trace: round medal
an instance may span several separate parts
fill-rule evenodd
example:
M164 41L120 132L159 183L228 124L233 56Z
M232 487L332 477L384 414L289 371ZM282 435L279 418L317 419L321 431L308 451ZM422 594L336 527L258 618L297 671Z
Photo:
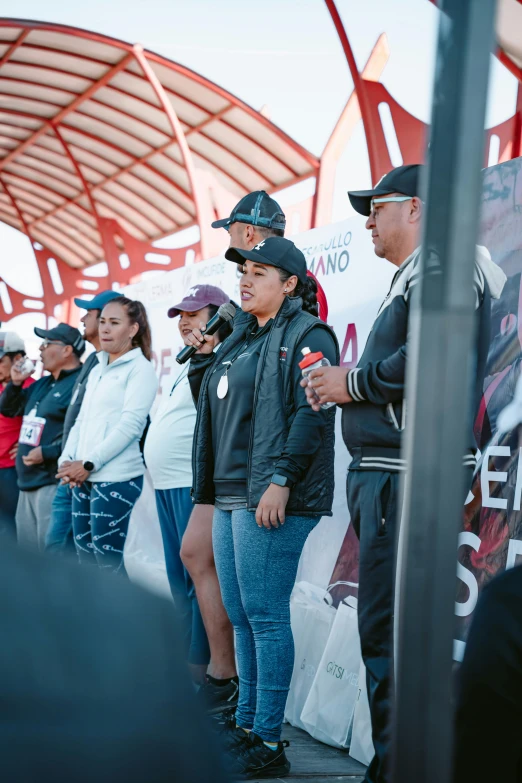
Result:
M228 389L228 379L227 370L222 376L219 381L217 388L217 395L219 399L223 399L227 395Z

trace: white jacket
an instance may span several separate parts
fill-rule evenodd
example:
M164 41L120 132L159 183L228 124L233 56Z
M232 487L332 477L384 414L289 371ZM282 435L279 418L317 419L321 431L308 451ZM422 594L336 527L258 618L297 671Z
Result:
M144 474L145 468L139 445L146 421L157 391L158 381L152 364L144 356L140 348L135 348L108 365L109 355L102 350L98 355L99 363L90 373L80 412L60 456L59 463L68 460L90 461L96 466L88 479L97 482L114 482L127 481Z

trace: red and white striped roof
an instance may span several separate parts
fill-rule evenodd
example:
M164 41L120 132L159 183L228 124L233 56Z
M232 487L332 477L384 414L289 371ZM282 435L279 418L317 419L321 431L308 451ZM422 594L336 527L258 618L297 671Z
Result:
M149 242L198 223L198 170L210 171L226 189L239 198L254 189L276 190L317 174L319 161L265 117L222 88L185 67L133 45L75 28L25 20L0 19L0 220L20 229L75 268L96 263L104 258L100 218L113 218L135 238Z

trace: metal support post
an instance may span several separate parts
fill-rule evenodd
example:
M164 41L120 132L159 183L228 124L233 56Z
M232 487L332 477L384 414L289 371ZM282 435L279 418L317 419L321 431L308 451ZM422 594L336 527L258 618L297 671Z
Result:
M452 774L453 711L451 686L457 541L466 491L462 457L469 444L475 332L473 273L479 213L484 137L484 124L490 57L494 41L495 0L444 0L440 14L426 198L426 214L423 237L424 260L433 253L440 263L441 275L425 278L412 305L407 390L409 420L404 450L408 465L406 480L400 541L398 585L396 688L393 732L392 783L450 783Z

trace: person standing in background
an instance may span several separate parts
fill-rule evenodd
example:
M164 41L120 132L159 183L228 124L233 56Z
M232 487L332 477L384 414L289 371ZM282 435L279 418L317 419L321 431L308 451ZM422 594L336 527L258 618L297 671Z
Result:
M16 538L16 528L15 517L18 498L18 491L16 469L16 456L18 448L18 440L22 423L22 417L9 418L0 413L0 537L7 535ZM25 347L24 342L15 332L0 332L0 396L11 377L11 369L13 365L25 357ZM35 381L28 377L24 382L23 388L27 388Z
M11 367L11 379L0 398L0 412L11 419L23 415L16 462L18 486L20 491L16 513L16 523L18 543L43 549L47 530L50 522L51 507L57 485L56 477L57 463L61 448L65 415L70 402L74 385L81 368L80 358L84 351L85 345L79 330L63 322L49 330L34 328L35 334L43 339L40 349L43 370L49 373L27 388L23 387L31 372L21 372L17 363Z
M140 448L140 442L157 389L158 382L151 360L151 332L143 303L121 296L106 304L100 316L99 333L101 348L98 364L90 373L81 410L61 453L57 478L73 488L73 525L74 539L81 564L96 564L101 568L124 574L123 553L131 512L142 491L145 468Z
M164 396L149 428L145 444L144 457L153 483L162 536L168 578L172 595L182 623L186 653L193 678L198 684L204 681L211 653L193 582L181 559L180 552L182 539L193 509L191 494L192 480L192 448L196 411L189 384L187 363L182 368L169 393ZM202 322L207 323L215 314L220 306L230 301L228 295L220 288L210 285L197 285L188 291L182 301L169 309L168 314L169 318L179 317L178 328L182 339ZM231 326L226 322L214 336L213 341L215 346L231 332Z
M242 309L235 314L232 334L215 353L208 338L197 328L184 341L200 350L191 359L189 379L198 407L193 454L193 492L195 502L214 504L213 547L224 604L235 629L240 691L237 711L224 721L223 738L232 757L232 769L246 778L278 778L288 774L290 767L280 735L294 661L294 644L290 621L290 595L295 582L300 555L310 532L323 516L331 516L334 485L334 449L335 407L311 415L301 383L300 361L306 348L321 352L333 364L339 361L339 347L333 331L318 318L317 285L307 274L305 256L292 242L282 237L268 237L249 251L230 248L224 257L241 266L240 290Z
M396 541L402 495L400 477L407 467L401 448L407 421L405 378L411 298L422 276L431 278L440 274L439 261L429 253L421 269L420 233L423 209L420 193L421 165L406 165L390 170L372 190L348 193L353 208L366 218L366 229L371 232L375 254L397 267L389 291L378 312L357 368L322 367L312 371L304 384L311 407L320 412L319 403L334 402L342 406L342 431L345 444L352 458L347 475L347 501L350 518L360 542L359 565L358 619L363 660L365 664L375 754L366 772L365 783L387 783L390 741L391 664ZM477 247L474 282L477 317L475 384L475 404L480 402L490 338L491 299L499 297L506 279L502 270L494 264L485 248ZM476 462L474 435L470 418L467 452L463 456L463 465L470 473Z
M212 544L212 523L214 511L214 505L196 504L182 542L181 558L195 585L199 604L204 621L211 649L211 663L204 683L199 692L199 698L206 703L209 712L216 713L234 705L237 700L237 675L235 657L233 629L223 605L216 569ZM231 246L244 250L249 250L268 237L276 236L283 237L286 223L285 215L279 204L264 191L255 191L242 198L232 210L230 216L213 222L213 229L225 229L229 235Z
M93 346L94 350L86 359L78 376L72 392L71 402L67 410L65 418L62 444L64 445L79 413L84 396L88 377L91 371L98 362L97 354L100 350L100 344L98 331L100 314L105 304L120 296L118 292L108 290L99 293L92 300L74 299L76 306L86 310L85 315L80 319L84 326L84 340L88 342ZM67 551L74 555L75 551L72 533L72 497L70 485L59 483L52 504L50 524L45 538L45 550L57 554L61 554Z

